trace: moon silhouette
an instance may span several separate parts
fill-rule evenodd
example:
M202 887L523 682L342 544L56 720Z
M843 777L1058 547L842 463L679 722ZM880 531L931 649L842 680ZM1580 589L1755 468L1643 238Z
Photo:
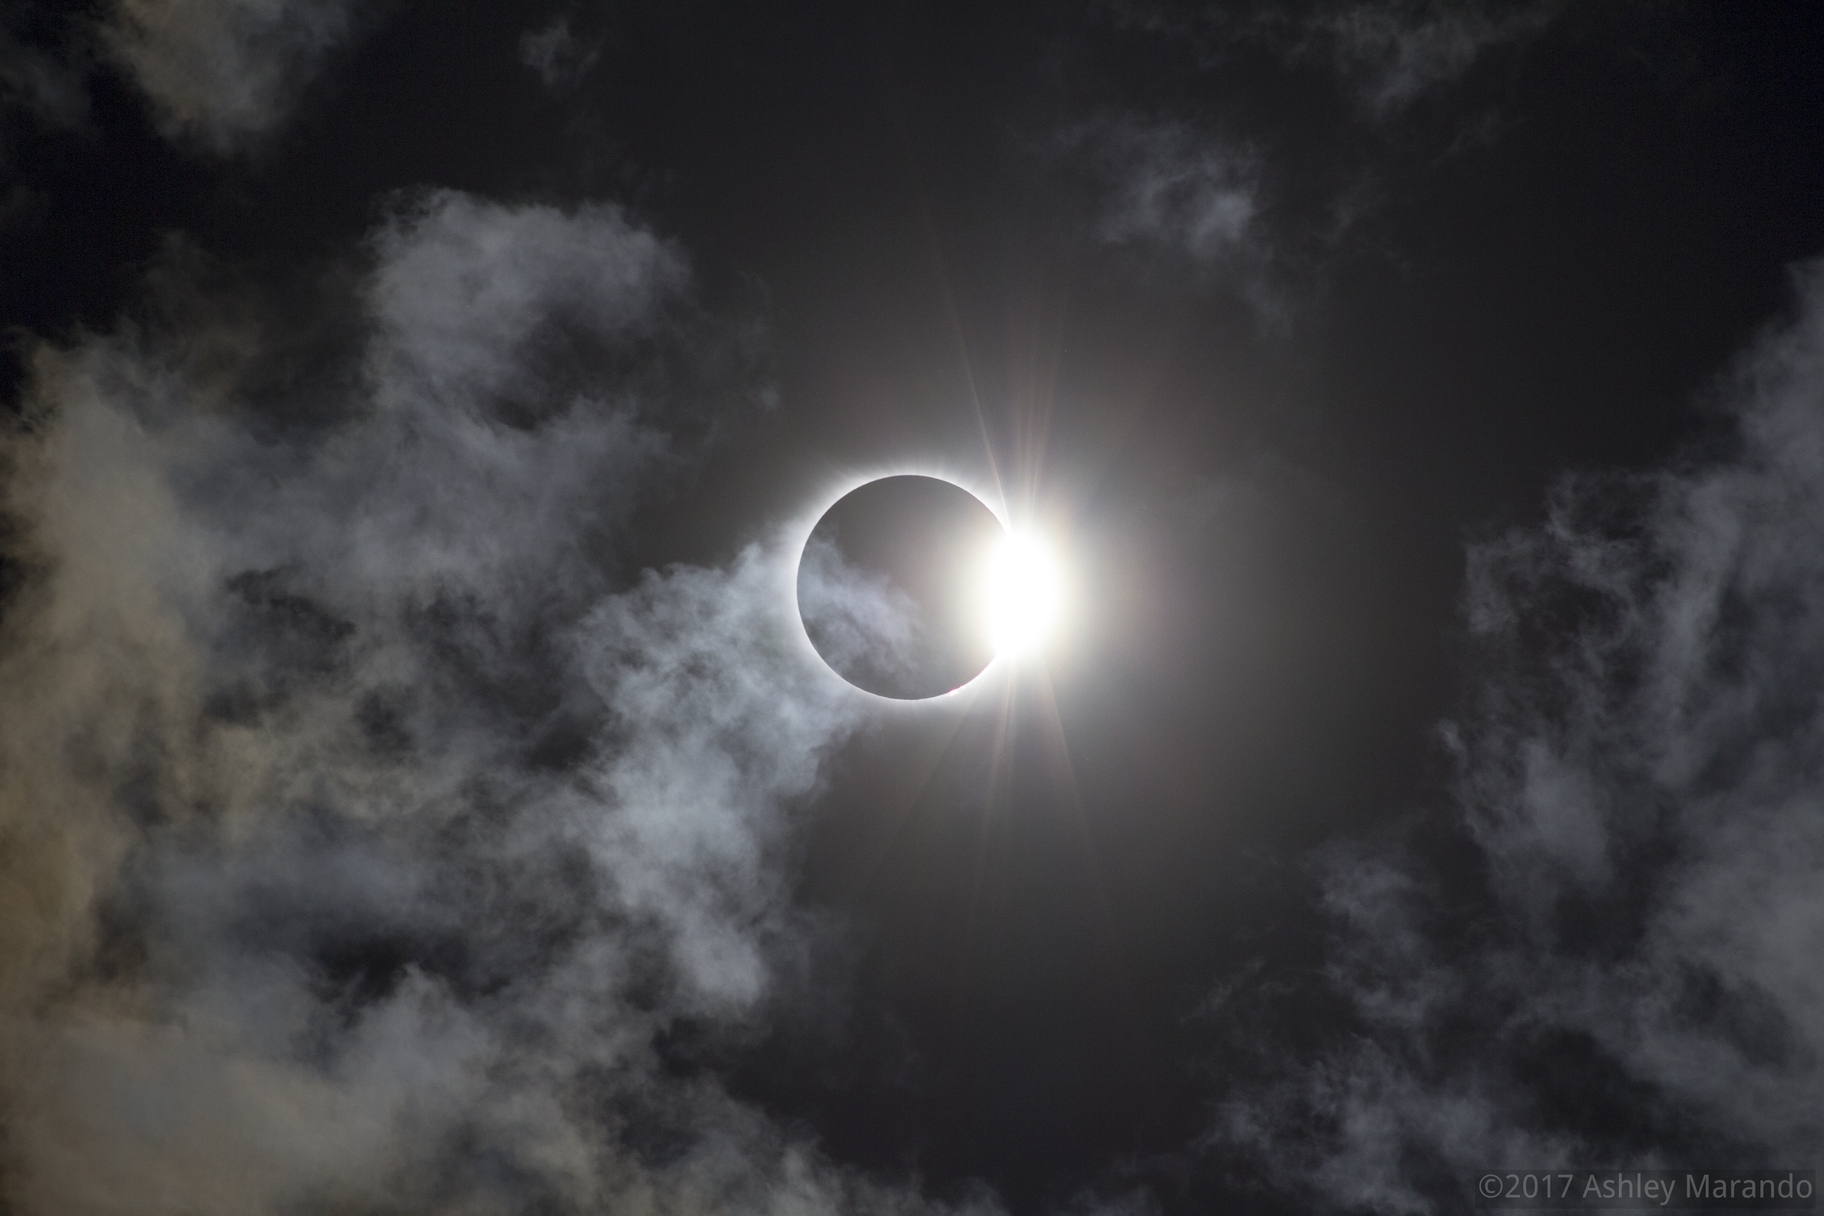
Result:
M829 666L851 684L877 695L902 700L926 699L953 691L978 676L995 656L995 639L982 611L980 581L984 565L1006 537L1001 522L981 500L953 483L923 475L896 475L865 483L832 505L813 530L801 558L797 578L798 606L812 645Z

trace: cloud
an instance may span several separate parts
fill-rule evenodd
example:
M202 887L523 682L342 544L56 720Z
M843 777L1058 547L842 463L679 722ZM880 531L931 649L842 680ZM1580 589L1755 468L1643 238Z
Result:
M519 57L521 62L536 72L547 88L555 92L563 92L575 87L593 68L599 59L602 43L600 38L586 42L577 38L570 29L568 15L561 14L541 29L524 33L519 44Z
M7 108L22 109L53 128L76 131L87 130L89 122L89 101L85 68L21 41L8 29L0 25L0 103Z
M1056 137L1057 149L1068 165L1086 178L1091 188L1092 210L1089 226L1094 239L1107 246L1140 250L1198 274L1228 281L1266 313L1274 311L1265 275L1270 249L1261 222L1263 207L1259 160L1248 147L1180 120L1153 121L1133 113L1110 115L1066 129Z
M289 117L303 89L317 74L332 50L349 40L355 30L356 6L349 0L113 0L100 26L104 43L150 101L163 132L219 155L247 152Z
M1259 210L1257 172L1254 158L1245 150L1205 136L1180 122L1148 123L1129 115L1079 127L1064 135L1065 143L1080 152L1093 173L1107 185L1107 195L1094 223L1096 236L1111 244L1142 243L1168 247L1201 264L1212 265L1232 260L1247 252Z
M766 535L721 568L675 567L630 579L615 561L630 513L700 442L703 384L676 372L720 360L686 305L691 273L683 253L608 207L507 206L441 191L402 203L370 239L371 268L341 307L359 321L301 377L281 333L266 323L236 324L181 245L168 252L161 306L108 334L33 352L26 415L4 437L7 594L0 632L0 1179L8 1211L38 1213L711 1210L937 1212L913 1191L845 1169L721 1091L713 1074L666 1067L658 1036L684 1019L711 1036L753 1026L787 1001L790 969L819 931L788 903L793 811L817 788L827 752L862 723L863 704L807 655L790 610L791 546ZM964 1195L961 1210L992 1211L988 1197Z
M1561 6L1555 0L1491 5L1469 0L1304 0L1290 4L1280 0L1191 10L1132 1L1113 6L1122 24L1187 40L1209 68L1221 63L1235 46L1258 45L1293 63L1316 62L1339 78L1363 114L1375 119L1393 118L1420 98L1459 80L1494 51L1524 45L1552 24Z
M873 574L847 563L840 548L830 538L814 533L804 548L799 570L796 598L807 631L822 658L835 670L864 686L877 686L914 676L929 628L914 600L884 575Z
M1421 99L1441 93L1502 52L1522 49L1549 29L1562 10L1555 0L1500 5L1404 0L1260 0L1254 3L1187 7L1121 0L1109 6L1116 27L1158 36L1181 48L1217 91L1266 67L1285 73L1285 83L1307 92L1314 76L1334 83L1341 107L1299 107L1254 142L1191 117L1181 102L1159 117L1125 113L1069 128L1059 140L1096 187L1093 231L1106 244L1144 250L1235 286L1269 329L1287 327L1301 297L1323 293L1330 269L1343 257L1397 258L1396 242L1369 233L1408 173L1427 174L1443 161L1497 140L1506 125L1499 102L1485 99L1402 123ZM1306 147L1292 160L1274 154L1275 147Z
M1461 764L1453 819L1456 862L1443 865L1437 845L1359 846L1333 853L1320 875L1336 927L1327 980L1355 1018L1355 1033L1288 1078L1237 1087L1222 1104L1211 1145L1260 1160L1288 1188L1323 1206L1392 1211L1456 1210L1477 1168L1806 1162L1824 1133L1824 1021L1815 961L1824 939L1824 825L1817 804L1824 738L1816 690L1824 673L1824 411L1824 265L1798 271L1799 315L1744 355L1723 393L1738 426L1734 451L1646 476L1569 479L1554 495L1547 523L1472 549L1466 612L1484 664L1473 713L1444 733Z
M1313 55L1325 59L1351 87L1360 106L1378 118L1393 115L1426 94L1460 78L1493 49L1519 44L1537 35L1555 16L1555 5L1535 4L1488 6L1415 0L1405 3L1372 3L1317 6L1293 21L1301 30L1291 52L1296 56Z

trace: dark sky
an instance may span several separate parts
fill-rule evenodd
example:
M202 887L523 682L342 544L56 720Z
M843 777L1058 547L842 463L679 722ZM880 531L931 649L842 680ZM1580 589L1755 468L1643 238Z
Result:
M1462 1211L1484 1169L1816 1167L1824 1120L1824 263L1824 17L1816 6L1379 0L1232 4L760 5L279 0L11 0L0 8L0 485L0 1213L1110 1213ZM1039 656L940 706L889 706L840 682L803 640L792 581L810 525L846 489L887 472L951 477L1052 538L1073 589L1066 621Z

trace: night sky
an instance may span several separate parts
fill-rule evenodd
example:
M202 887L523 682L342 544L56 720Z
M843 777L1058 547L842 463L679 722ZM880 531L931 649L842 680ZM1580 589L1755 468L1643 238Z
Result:
M1824 259L1824 11L1813 5L1541 0L859 5L381 0L5 0L0 29L0 1215L1052 1216L1469 1211L1483 1170L1818 1168L1824 1145ZM894 702L850 686L823 660L907 604L806 539L831 504L874 477L950 480L1051 545L1066 593L1056 628L952 697Z

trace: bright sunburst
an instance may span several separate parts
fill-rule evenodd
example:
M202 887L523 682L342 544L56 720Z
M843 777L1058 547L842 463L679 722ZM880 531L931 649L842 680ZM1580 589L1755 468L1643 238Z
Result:
M1005 656L1029 652L1041 645L1055 627L1061 601L1061 582L1056 560L1049 546L1040 538L1028 532L1012 532L995 544L985 560L979 589L984 621L995 654Z

